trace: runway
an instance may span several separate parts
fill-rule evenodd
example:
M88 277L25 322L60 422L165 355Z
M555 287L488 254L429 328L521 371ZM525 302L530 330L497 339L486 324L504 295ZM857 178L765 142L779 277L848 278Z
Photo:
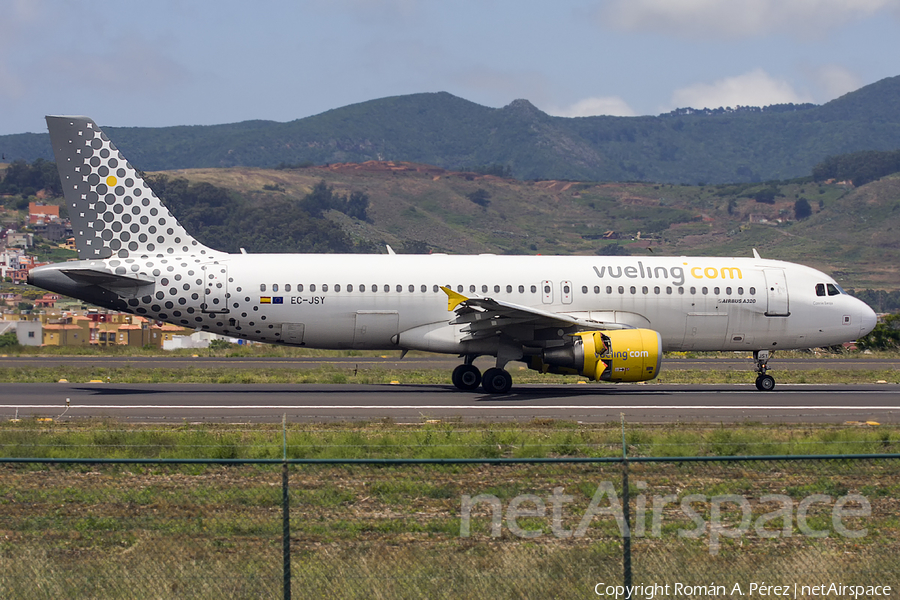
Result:
M774 392L758 392L753 385L667 385L663 384L603 385L516 385L511 394L502 397L458 391L450 385L314 385L292 384L267 385L211 384L48 384L4 384L0 393L0 415L2 419L42 417L57 420L112 418L134 423L187 422L231 423L280 421L285 414L290 422L367 422L389 419L397 423L421 423L429 421L454 421L528 422L537 419L556 419L589 423L617 422L622 414L631 423L709 422L714 423L756 422L761 423L819 423L874 422L891 425L900 422L900 385L888 384L832 385L780 384Z

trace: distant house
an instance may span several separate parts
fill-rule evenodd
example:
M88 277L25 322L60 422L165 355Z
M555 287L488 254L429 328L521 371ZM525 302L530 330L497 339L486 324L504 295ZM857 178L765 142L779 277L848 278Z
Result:
M88 336L85 335L83 328L78 325L64 322L62 323L52 323L43 326L43 345L48 346L85 346L89 344Z
M56 303L61 297L57 294L47 293L43 295L43 297L35 300L34 304L36 308L44 308L42 309L54 308Z
M10 232L7 236L7 246L12 247L28 248L33 246L33 235L29 233Z
M59 206L53 205L45 205L41 203L29 202L29 225L47 224L47 223L60 221Z

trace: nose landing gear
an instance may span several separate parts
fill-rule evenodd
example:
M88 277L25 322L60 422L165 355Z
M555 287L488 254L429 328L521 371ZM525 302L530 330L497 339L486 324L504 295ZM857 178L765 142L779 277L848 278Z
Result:
M754 359L757 364L757 371L758 375L755 383L758 390L763 391L770 391L774 389L775 385L775 380L772 376L767 374L767 362L770 357L770 352L767 350L760 350L758 351L754 351Z

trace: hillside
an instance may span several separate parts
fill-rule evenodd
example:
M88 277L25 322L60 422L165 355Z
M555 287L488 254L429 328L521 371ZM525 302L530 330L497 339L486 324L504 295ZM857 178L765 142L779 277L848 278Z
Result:
M604 184L555 181L523 182L408 163L374 162L298 169L270 170L247 168L180 170L166 175L230 188L256 203L265 204L275 198L298 199L309 193L317 182L324 181L342 195L361 190L370 198L369 223L332 211L326 215L354 238L382 247L386 242L399 251L414 249L456 253L591 254L620 251L669 255L751 255L753 247L766 257L802 262L834 274L845 287L900 289L900 240L893 228L900 225L900 177L888 177L855 189L848 185L816 183L806 180L768 184L688 186L632 183ZM804 197L812 208L811 217L796 221L793 204Z
M223 167L274 167L279 164L324 164L378 160L411 161L455 170L490 165L507 166L515 177L522 180L633 181L677 183L723 183L764 181L805 176L826 156L865 150L892 150L900 148L900 76L885 79L822 105L780 105L762 109L678 110L661 116L563 118L546 115L525 100L516 100L501 108L484 107L446 93L418 94L369 101L286 123L254 121L225 125L154 128L105 128L134 165L147 170ZM48 139L45 134L0 135L0 149L8 159L51 158Z

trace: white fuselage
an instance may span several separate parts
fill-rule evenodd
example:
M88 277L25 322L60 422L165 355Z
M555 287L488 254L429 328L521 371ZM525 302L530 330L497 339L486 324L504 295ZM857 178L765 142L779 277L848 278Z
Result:
M721 350L805 348L837 344L855 339L874 325L874 314L865 304L843 293L816 296L816 284L835 284L833 279L816 270L796 264L751 258L497 256L405 255L226 255L215 262L227 269L228 283L218 294L227 294L228 311L203 328L253 340L329 348L404 348L465 353L457 344L459 329L453 326L442 285L471 297L485 297L597 321L649 328L660 332L665 350Z

